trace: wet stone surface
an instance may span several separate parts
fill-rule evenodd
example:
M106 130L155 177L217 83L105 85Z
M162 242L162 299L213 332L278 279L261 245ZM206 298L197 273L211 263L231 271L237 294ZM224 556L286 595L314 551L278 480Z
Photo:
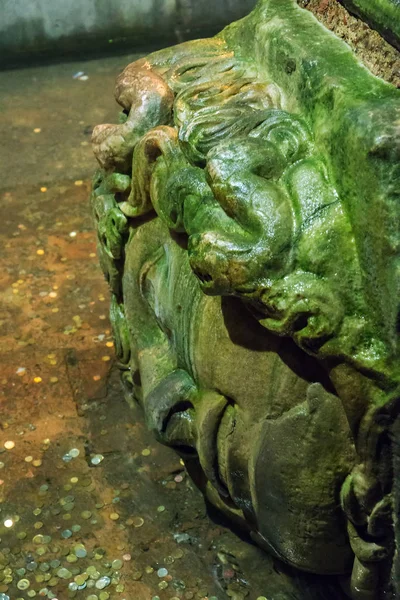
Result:
M0 474L0 600L25 600L29 598L111 600L243 599L296 600L333 597L325 582L320 588L303 576L297 576L208 516L203 498L188 477L178 455L156 443L146 429L139 409L131 410L124 401L114 363L113 344L108 317L108 292L97 263L94 232L88 202L91 175L94 165L88 144L82 145L82 124L90 127L90 104L96 97L95 120L101 123L108 109L102 106L112 98L112 80L130 57L81 64L81 70L97 76L82 83L70 77L77 65L32 69L22 73L0 73L0 83L6 94L0 123L7 123L13 140L8 155L3 146L3 167L7 176L0 185L0 238L1 248L0 293L3 300L0 317L1 351ZM38 147L23 143L25 128L41 138ZM58 167L49 149L56 144L67 160ZM32 99L32 81L51 81L51 94L46 86L37 86ZM69 128L51 117L58 112L69 122ZM80 85L92 86L85 100ZM18 171L16 165L15 140L19 140Z

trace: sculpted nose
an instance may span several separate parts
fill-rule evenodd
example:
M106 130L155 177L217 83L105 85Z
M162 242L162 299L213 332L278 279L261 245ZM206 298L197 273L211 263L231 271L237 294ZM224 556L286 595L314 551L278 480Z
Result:
M144 402L145 414L148 427L153 431L157 438L163 440L170 420L175 413L183 412L193 407L192 398L196 391L195 384L187 372L181 369L176 369L161 381L146 397Z

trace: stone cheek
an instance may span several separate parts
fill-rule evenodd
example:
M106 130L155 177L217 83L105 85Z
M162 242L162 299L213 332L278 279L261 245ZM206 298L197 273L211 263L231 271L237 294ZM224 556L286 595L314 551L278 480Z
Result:
M125 112L121 125L100 126L94 130L94 149L103 170L95 177L92 204L97 223L101 264L112 291L111 316L125 390L142 404L147 424L159 440L198 457L198 473L204 493L228 515L248 525L259 543L293 566L316 573L344 573L353 570L351 586L355 598L378 598L378 589L387 594L392 583L378 583L388 573L394 545L390 510L392 483L390 452L382 450L398 410L398 254L399 242L396 186L400 182L398 128L400 113L400 92L367 73L348 48L290 0L264 0L247 19L232 25L215 38L188 43L158 52L127 67L117 82L117 98Z
M252 458L254 473L252 488L261 535L266 541L266 546L298 568L309 570L311 564L313 572L320 573L346 572L351 568L352 556L344 525L344 516L340 508L335 502L335 485L344 479L356 461L356 455L345 415L338 398L324 390L319 383L308 386L306 400L277 419L264 421L258 442L254 444Z

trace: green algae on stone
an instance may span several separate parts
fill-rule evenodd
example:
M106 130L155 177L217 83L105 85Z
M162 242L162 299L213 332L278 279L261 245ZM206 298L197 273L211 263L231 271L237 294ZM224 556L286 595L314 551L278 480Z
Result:
M376 29L391 43L400 49L400 4L399 0L341 0L349 10L368 22Z
M352 574L349 586L354 598L365 600L394 593L389 574L394 554L390 428L399 411L399 275L400 93L394 87L370 74L346 45L291 0L261 0L253 12L212 39L193 41L155 53L128 66L117 80L116 97L127 117L121 125L102 125L93 131L94 150L102 168L93 181L92 206L97 223L100 258L112 295L110 312L126 396L142 404L147 424L159 440L184 452L194 477L209 500L234 520L249 528L258 544L298 569L321 574Z

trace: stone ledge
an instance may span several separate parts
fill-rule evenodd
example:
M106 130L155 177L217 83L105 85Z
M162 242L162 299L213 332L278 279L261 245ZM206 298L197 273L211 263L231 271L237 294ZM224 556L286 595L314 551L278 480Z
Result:
M312 12L323 25L349 44L353 51L357 56L373 74L398 87L400 86L400 53L377 32L367 24L352 14L337 0L298 0L298 5Z

